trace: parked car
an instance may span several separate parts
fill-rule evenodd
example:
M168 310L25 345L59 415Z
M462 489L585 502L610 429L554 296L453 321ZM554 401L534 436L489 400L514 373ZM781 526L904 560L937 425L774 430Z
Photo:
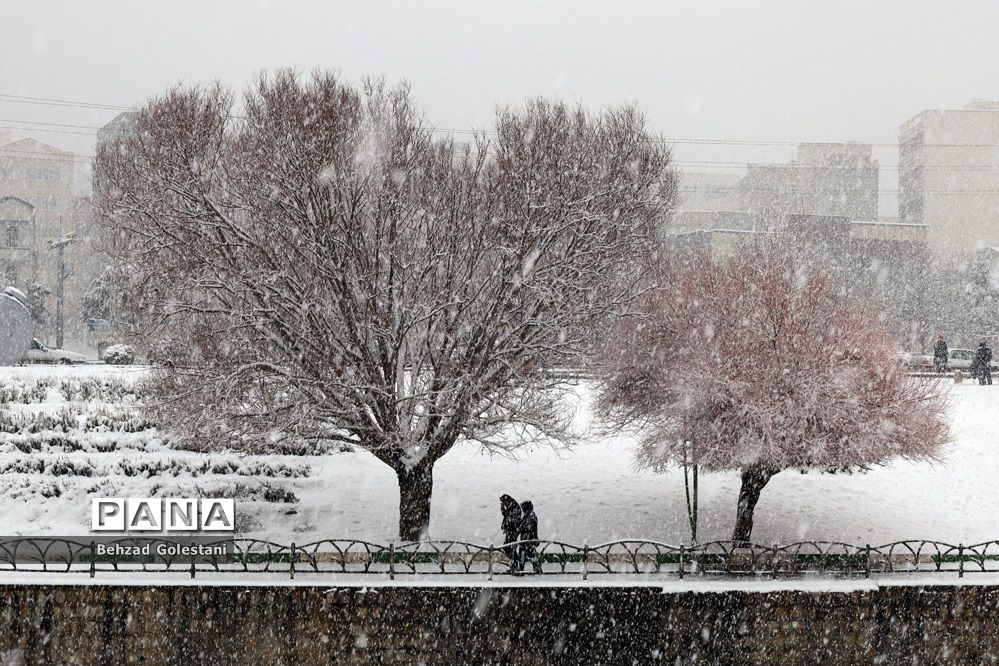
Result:
M28 363L37 363L70 364L85 363L87 359L81 354L66 350L48 348L48 347L36 339L32 339L31 343L24 360Z
M948 366L951 371L958 370L965 372L970 372L973 363L976 355L976 351L972 349L950 348L949 353ZM922 371L934 371L934 357L932 353L910 354L908 364L913 370ZM999 361L995 360L990 364L993 371L999 370Z

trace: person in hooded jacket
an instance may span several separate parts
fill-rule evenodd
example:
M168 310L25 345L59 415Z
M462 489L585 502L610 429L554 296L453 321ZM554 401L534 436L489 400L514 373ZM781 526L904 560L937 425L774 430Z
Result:
M522 524L520 538L524 542L521 547L519 569L524 571L527 561L531 563L535 573L542 573L541 563L537 553L538 542L538 521L531 501L523 501L520 506L522 511Z
M504 536L504 544L512 544L521 540L521 531L523 515L520 504L508 494L503 494L500 499L502 518L501 528ZM519 545L504 545L503 551L511 560L511 568L516 571L519 560Z
M939 335L938 340L934 348L934 364L936 372L940 373L948 371L949 355L948 346L943 335Z
M979 346L976 352L976 356L973 363L974 364L979 383L983 385L987 384L992 385L991 371L992 351L987 345L986 341L982 341Z

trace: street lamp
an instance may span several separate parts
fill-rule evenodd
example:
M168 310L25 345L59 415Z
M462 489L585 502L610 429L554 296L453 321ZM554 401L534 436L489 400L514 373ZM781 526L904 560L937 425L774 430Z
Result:
M48 250L57 250L57 275L58 285L57 289L56 332L56 347L62 350L64 343L64 281L69 275L65 268L64 253L66 247L71 243L76 241L77 232L73 230L66 233L58 240L48 240Z

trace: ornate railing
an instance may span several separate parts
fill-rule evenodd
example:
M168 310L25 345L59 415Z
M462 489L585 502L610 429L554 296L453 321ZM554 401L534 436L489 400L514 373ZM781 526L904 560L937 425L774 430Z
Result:
M790 578L806 576L853 577L916 574L946 574L959 577L976 573L999 573L999 540L969 545L922 540L900 541L876 546L814 541L771 546L742 542L718 541L688 546L641 540L621 540L590 546L551 541L527 542L487 546L458 541L432 541L380 544L359 540L328 539L297 545L242 538L200 542L223 547L226 553L191 557L157 553L154 547L145 555L120 555L101 551L97 542L71 538L20 537L0 540L0 583L5 572L89 572L90 577L112 573L176 573L194 576L206 573L241 574L273 574L292 577L319 574L373 575L391 578L418 575L465 575L489 579L513 572L511 556L524 546L534 546L534 555L526 562L525 575L565 576L583 579L612 575L627 575L659 578L712 577L749 577ZM123 538L101 541L105 551L142 543L170 546L189 543L189 538Z

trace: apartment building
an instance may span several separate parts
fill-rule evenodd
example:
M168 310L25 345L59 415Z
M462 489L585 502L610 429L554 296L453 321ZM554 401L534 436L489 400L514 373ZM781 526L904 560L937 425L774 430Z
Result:
M925 226L927 241L933 255L939 258L966 256L988 246L999 246L999 101L976 100L957 110L924 110L905 123L900 128L899 222Z
M35 222L35 208L29 203L19 198L8 196L0 196L0 251L0 287L15 285L26 279L32 280L38 269L38 254L35 248L36 227Z
M841 143L827 144L807 143L799 145L792 162L780 164L749 164L744 177L739 181L740 209L756 214L761 230L768 230L788 224L790 217L796 215L842 217L848 220L874 220L878 218L878 188L879 166L877 160L873 159L871 144Z
M48 240L57 238L72 229L73 207L73 154L52 147L32 139L24 139L0 145L0 197L12 197L28 203L34 207L35 232L29 246L24 246L35 254L36 259L32 274L18 277L44 283L51 288L56 278L55 262L45 255Z
M5 286L13 284L23 287L32 282L41 284L51 292L48 300L49 324L35 333L53 344L55 340L56 293L59 281L57 252L49 250L49 241L57 239L72 231L77 231L77 240L64 251L65 267L63 320L67 347L84 350L87 345L86 328L80 313L80 303L83 292L99 272L99 263L89 242L87 223L91 217L86 199L74 196L73 177L75 158L73 153L61 150L33 139L28 138L0 145L0 244L5 246L0 252L0 274Z

